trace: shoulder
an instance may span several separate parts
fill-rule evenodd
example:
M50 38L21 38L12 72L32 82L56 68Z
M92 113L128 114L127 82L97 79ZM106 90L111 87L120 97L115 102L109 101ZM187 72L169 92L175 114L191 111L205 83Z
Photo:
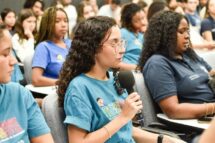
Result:
M54 43L53 43L49 41L42 41L44 42L40 42L36 47L36 51L38 49L48 49L52 47L53 45L54 47Z
M120 30L122 34L130 34L131 33L128 29L124 28L121 28Z
M169 59L161 55L155 54L157 55L152 55L148 60L146 63L147 64L154 64L158 65L163 63L164 64L168 62L169 60Z
M87 77L83 74L81 74L77 76L71 80L69 84L68 89L67 91L70 92L70 90L74 90L72 91L77 90L84 90L87 85L89 79L87 79Z
M145 73L148 72L150 73L152 70L157 70L155 71L161 70L165 70L170 69L170 63L171 61L167 58L161 55L155 55L151 56L147 61L146 64L145 64L143 69Z
M12 36L12 40L18 40L19 38L19 37L18 33L16 33Z
M64 40L64 41L67 46L69 46L69 48L70 48L72 41L73 40L71 40L67 38L67 39Z
M19 84L14 82L10 82L6 84L1 84L1 89L2 87L4 92L9 98L10 96L14 99L18 98L21 99L19 98L24 98L26 95L31 94L30 91L29 92L26 88Z
M202 24L209 24L213 21L209 18L205 18L204 20L203 18Z

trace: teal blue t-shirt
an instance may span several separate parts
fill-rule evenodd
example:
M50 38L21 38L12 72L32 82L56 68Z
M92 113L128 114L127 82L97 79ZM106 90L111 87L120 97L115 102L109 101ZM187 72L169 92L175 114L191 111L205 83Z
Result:
M121 111L119 104L118 104L120 100L124 100L128 95L126 92L119 96L116 91L114 85L114 80L113 76L111 72L109 72L109 79L105 81L98 80L88 77L84 73L74 78L70 83L65 96L64 107L65 112L66 116L64 123L74 125L89 132L95 131L101 128L116 117ZM131 121L124 126L108 140L104 143L135 143L132 137L132 125Z
M46 134L50 132L50 130L47 125L43 116L40 109L29 91L22 86L17 83L11 83L13 82L6 84L0 84L0 143L30 143L30 138L37 137Z
M126 42L126 47L125 47L126 49L125 53L123 57L123 62L130 64L136 64L137 66L139 59L141 53L144 40L143 35L142 33L137 33L139 34L135 35L136 34L124 28L121 29L121 33L122 39L124 39Z

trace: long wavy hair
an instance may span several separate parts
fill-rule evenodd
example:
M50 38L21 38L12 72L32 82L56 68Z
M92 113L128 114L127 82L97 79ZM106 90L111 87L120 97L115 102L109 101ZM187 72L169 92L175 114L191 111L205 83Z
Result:
M65 93L69 84L71 80L77 76L82 73L85 73L91 70L91 69L95 64L95 56L98 52L102 50L101 48L103 43L107 40L111 32L110 29L117 24L116 23L112 18L111 18L100 16L96 16L98 17L93 17L79 23L79 24L76 31L75 31L73 40L71 48L63 65L62 69L60 73L58 83L57 81L58 88L57 92L59 96L59 106L63 106L64 99Z
M55 32L56 15L57 11L61 11L64 12L67 18L67 22L68 20L68 18L66 13L62 8L54 7L48 7L50 8L46 9L42 17L41 24L39 31L36 37L36 45L43 41L50 40L51 40L54 35L55 35L54 30Z
M18 18L15 25L15 31L19 36L19 40L21 43L23 39L28 39L26 35L24 33L23 21L29 18L29 17L33 17L32 16L36 18L36 17L31 9L22 9L19 14L18 17ZM33 35L36 35L36 26L35 27L35 28L33 32ZM34 24L36 25L36 23Z
M179 26L181 20L185 18L188 23L188 21L184 15L175 12L169 11L162 11L157 13L150 19L148 27L144 36L144 45L143 43L144 48L141 54L141 56L139 62L139 66L140 70L143 70L143 68L148 59L154 54L160 54L168 58L173 59L174 59L175 53L177 46L177 30ZM192 47L191 42L190 42L189 46L186 52L189 57L193 60L198 60L197 56L191 47Z

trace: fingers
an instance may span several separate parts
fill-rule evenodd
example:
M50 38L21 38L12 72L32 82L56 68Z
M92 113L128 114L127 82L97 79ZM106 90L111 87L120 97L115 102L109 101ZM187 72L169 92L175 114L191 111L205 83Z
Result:
M140 100L140 95L136 92L134 92L130 94L127 98L128 100L135 101Z
M126 102L129 102L137 111L142 109L143 108L142 101L140 99L140 95L136 92L132 93L131 93L126 100L128 101Z

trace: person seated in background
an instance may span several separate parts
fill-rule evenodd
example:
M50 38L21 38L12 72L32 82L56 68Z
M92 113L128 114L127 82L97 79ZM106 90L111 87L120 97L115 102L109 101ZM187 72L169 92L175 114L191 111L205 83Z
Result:
M179 1L175 0L166 0L167 6L169 10L179 13L184 14L184 11L182 6ZM155 0L154 2L156 2Z
M11 74L13 70L14 65L18 61L11 55L12 46L10 34L4 25L0 24L0 83L0 113L0 142L9 143L19 143L23 142L29 143L27 142L36 143L54 143L54 142L50 133L50 130L47 125L41 111L30 92L22 86L16 83L10 82L11 78Z
M15 28L15 33L13 37L12 38L12 42L13 48L15 52L17 59L20 63L23 63L24 59L29 55L34 53L34 48L35 40L34 36L36 32L36 18L34 14L31 9L22 9L18 16L17 23L16 21Z
M135 70L137 66L140 55L143 47L142 46L143 40L144 42L143 34L141 31L141 29L142 27L147 25L146 15L145 14L142 8L138 5L134 3L129 3L122 8L121 15L121 31L122 39L126 41L126 44L125 49L126 49L125 53L123 57L123 61L119 63L118 67L119 65L120 70Z
M16 20L16 14L14 10L13 12L13 10L9 8L6 8L2 10L1 13L1 17L3 22L6 26L12 36L14 35L14 28Z
M61 8L54 7L50 7L45 11L41 21L41 25L40 30L37 37L36 47L32 63L32 84L35 86L53 86L57 80L58 78L59 72L61 69L63 63L68 53L69 49L71 45L71 40L69 39L65 39L64 37L68 32L68 18L65 11Z
M70 3L72 3L72 0L57 0L57 2L58 2L56 6L59 8L63 8L67 15L68 19L68 25L69 35L65 35L68 36L71 34L72 30L76 24L77 20L77 14L76 7Z
M96 14L93 9L93 7L90 3L86 1L83 1L79 3L77 10L78 15L77 22L78 23L91 17L96 15Z
M120 26L120 14L121 8L120 3L121 5L121 0L109 0L109 4L104 5L101 7L100 8L97 15L102 16L106 16L111 17L115 19L118 25L119 24Z
M209 115L215 113L215 97L213 92L208 84L209 79L209 75L214 75L215 71L201 58L194 52L190 43L189 28L188 21L184 15L170 11L161 11L153 16L150 21L145 36L144 45L144 49L141 55L141 59L139 65L141 70L142 70L146 85L150 93L154 100L158 103L162 110L168 117L173 118L182 118L186 119L191 118L196 118Z
M58 83L58 92L60 105L63 106L66 116L64 121L67 125L69 143L124 143L131 143L156 142L158 138L162 141L161 137L156 134L148 132L132 126L131 120L138 111L138 110L142 109L142 103L139 95L135 92L129 95L120 88L115 82L117 82L117 74L109 71L110 68L116 68L121 61L126 48L123 48L120 30L113 18L99 16L90 18L80 23L74 35L72 46L61 71ZM166 136L164 136L163 143L183 143L183 141Z
M200 32L201 22L201 18L198 13L197 11L197 7L199 3L199 1L197 0L185 0L185 2L186 6L184 12L185 10L185 16L186 16L188 20L190 25L190 29L194 29L196 32Z
M215 41L215 7L214 9L215 5L215 0L208 0L206 7L206 18L202 21L201 26L201 33L204 39L208 41Z
M98 12L98 9L97 0L82 0L90 4L91 5L92 5L94 13L95 13L96 16Z
M41 19L43 13L44 7L45 9L45 4L43 0L26 0L23 7L25 9L31 9L33 12L36 18L36 30L39 31Z
M147 17L148 22L150 20L152 16L158 12L165 10L169 10L168 6L167 8L167 3L162 1L155 1L149 6L148 10Z

